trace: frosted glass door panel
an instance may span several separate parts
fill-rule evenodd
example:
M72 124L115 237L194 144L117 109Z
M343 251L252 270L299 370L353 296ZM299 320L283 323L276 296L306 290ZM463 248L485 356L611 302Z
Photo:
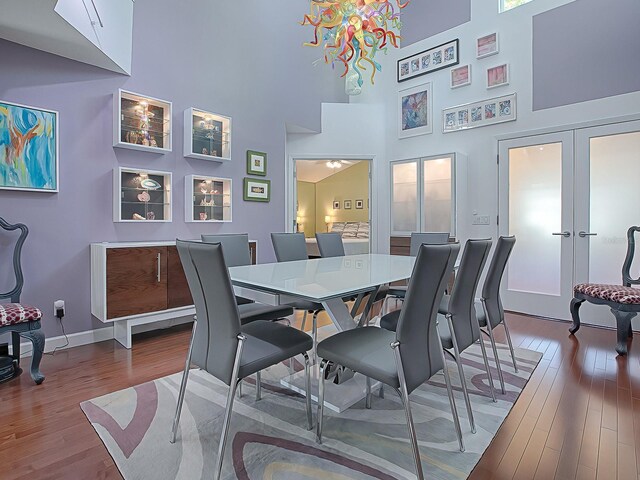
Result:
M509 149L508 157L509 165L509 220L509 234L517 237L517 245L514 249L508 265L508 290L553 295L561 295L561 237L551 235L562 230L562 142Z
M590 138L589 144L590 160L590 195L589 232L598 234L589 238L589 282L596 283L621 284L621 269L626 253L627 243L626 232L629 227L640 223L640 193L638 189L640 182L640 132ZM636 261L631 270L632 276L636 278L640 275L640 262Z
M397 233L418 231L418 164L415 160L414 162L398 163L392 164L392 231Z
M432 232L449 232L454 234L452 226L452 212L456 210L452 206L453 201L452 182L452 157L443 157L445 158L431 159L423 161L423 174L424 178L423 191L423 231Z

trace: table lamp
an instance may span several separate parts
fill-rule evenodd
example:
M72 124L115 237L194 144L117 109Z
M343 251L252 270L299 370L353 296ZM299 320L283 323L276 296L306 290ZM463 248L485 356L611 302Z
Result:
M328 215L326 215L325 218L324 218L327 230L327 233L329 230L329 224L331 221L331 217Z

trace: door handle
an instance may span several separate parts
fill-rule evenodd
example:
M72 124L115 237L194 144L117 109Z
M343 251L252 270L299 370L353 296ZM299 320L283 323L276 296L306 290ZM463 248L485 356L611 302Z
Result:
M557 236L561 236L566 238L571 237L571 232L567 231L563 231L565 232L560 232L552 233L552 235Z
M589 236L597 236L597 233L588 233L584 231L580 231L578 234L579 237L583 238Z
M161 281L161 255L159 252L157 255L157 282L160 283Z

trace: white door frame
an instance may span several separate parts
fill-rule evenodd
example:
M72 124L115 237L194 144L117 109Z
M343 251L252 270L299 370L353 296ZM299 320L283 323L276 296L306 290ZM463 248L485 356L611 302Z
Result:
M296 214L295 203L297 198L296 171L295 167L298 160L304 161L321 160L352 160L365 161L369 162L369 196L370 252L377 252L378 246L378 198L376 189L372 188L375 184L374 180L375 170L375 161L376 155L370 154L361 154L363 155L349 154L339 155L333 154L329 155L317 154L290 154L285 166L285 199L286 203L285 212L285 232L293 232L295 227Z

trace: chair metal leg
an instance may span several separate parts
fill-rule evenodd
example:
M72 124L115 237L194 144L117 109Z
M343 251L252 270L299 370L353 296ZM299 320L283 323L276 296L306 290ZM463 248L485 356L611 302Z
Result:
M324 406L325 382L325 373L329 363L328 361L323 359L320 365L319 372L319 385L318 398L317 417L316 442L322 445L323 414Z
M365 405L366 409L371 409L372 398L371 389L371 379L370 377L366 377L366 390Z
M305 331L306 322L307 318L308 312L309 311L305 310L303 316L303 318L301 326L301 331Z
M237 391L237 395L239 399L242 398L243 395L242 390L242 384L243 382L241 378L238 382Z
M506 393L503 373L499 358L496 344L495 339L493 332L493 328L491 327L491 323L489 319L487 310L485 306L484 301L482 301L483 307L484 308L487 327L487 332L480 328L480 332L483 333L489 337L492 348L494 355L497 370L501 387L501 393L504 394Z
M214 473L214 480L219 480L221 474L225 449L227 441L228 434L231 416L235 395L235 390L239 383L238 374L240 366L240 362L245 338L241 333L238 337L239 340L236 353L226 405L222 429Z
M381 383L380 386L379 393L379 397L382 399L386 398L385 397L384 388L384 384Z
M173 423L170 439L170 443L175 443L180 417L184 399L190 366L197 322L194 321L191 338L184 369L180 387L176 411Z
M507 324L506 319L502 318L502 323L504 327L507 340L511 355L515 373L518 373L518 369L517 365L513 347L512 342Z
M312 363L315 365L317 362L317 342L318 344L317 337L317 317L319 313L319 311L315 311L312 318L312 332L313 346L312 359L313 359Z
M418 443L410 406L409 395L407 388L404 372L402 360L399 349L400 343L396 341L391 345L395 353L396 363L399 379L400 387L399 392L405 411L405 412L414 459L416 466L416 475L419 480L424 480L424 475L422 467Z
M462 388L468 413L471 432L475 434L476 430L470 399L462 366L460 359L460 354L453 326L452 318L450 314L446 314L446 318L447 318L451 334L454 352L453 358L458 368Z
M440 347L443 365L443 372L451 409L453 418L454 424L458 438L460 451L463 452L465 451L460 423L454 396L453 393L451 379L448 370L444 353L445 351L442 345L440 337L438 335L438 340Z
M305 374L306 402L306 406L308 426L308 430L312 430L313 428L312 412L311 397L311 380L310 365L310 361L309 357L307 353L303 353L304 358L305 362Z
M259 370L256 374L256 402L261 400L261 373Z

